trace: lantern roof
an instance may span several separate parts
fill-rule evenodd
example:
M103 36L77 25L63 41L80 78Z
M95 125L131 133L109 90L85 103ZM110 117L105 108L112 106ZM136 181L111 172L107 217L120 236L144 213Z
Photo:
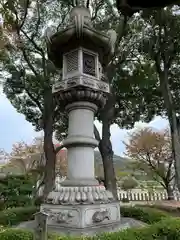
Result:
M114 47L116 39L116 31L110 30L107 32L100 32L96 30L93 26L91 21L91 17L89 9L83 6L76 6L71 10L70 15L70 20L66 28L60 30L51 36L47 44L48 48L48 55L50 59L54 62L55 66L61 69L62 67L63 54L68 52L79 47L82 47L98 53L99 55L99 59L102 65L106 65L114 52Z

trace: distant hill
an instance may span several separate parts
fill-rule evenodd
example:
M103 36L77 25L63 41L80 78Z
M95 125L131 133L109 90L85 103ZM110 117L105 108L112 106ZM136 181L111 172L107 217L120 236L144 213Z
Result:
M120 168L122 169L127 163L128 161L129 163L130 159L119 156L114 154L113 159L114 165L116 168ZM102 163L102 161L101 156L99 151L95 151L95 162L101 165Z
M5 164L0 166L0 173L5 173L5 174L9 173L18 174L22 174L22 170L17 166L16 167L11 165L12 164ZM118 156L119 155L114 155L113 161L114 159L114 165L115 169L120 169L122 170L130 159ZM98 168L102 168L102 161L101 156L99 151L95 151L94 154L95 152L95 166ZM101 170L100 170L101 172L103 171Z

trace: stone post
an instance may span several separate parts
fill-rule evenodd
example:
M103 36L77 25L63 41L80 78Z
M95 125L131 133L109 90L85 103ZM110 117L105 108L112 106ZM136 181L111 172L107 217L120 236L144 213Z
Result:
M39 212L35 214L35 225L36 223L34 235L34 240L47 240L47 216L48 216L47 214L42 212Z
M67 179L61 185L65 185L74 186L72 185L81 186L98 185L98 181L95 180L94 167L94 148L98 146L98 142L94 138L94 133L93 129L94 121L94 114L97 110L97 106L93 103L83 101L85 102L75 102L71 104L67 105L66 109L69 115L69 122L68 135L67 139L63 143L63 145L68 148L67 156L68 160L68 166Z

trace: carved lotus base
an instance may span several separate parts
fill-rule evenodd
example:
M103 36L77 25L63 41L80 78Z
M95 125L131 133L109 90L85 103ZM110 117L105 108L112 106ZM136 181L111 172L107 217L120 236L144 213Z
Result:
M61 205L43 204L41 207L41 212L44 212L48 214L47 222L47 226L50 231L61 233L76 235L91 235L103 232L112 231L117 231L121 229L119 228L125 227L129 227L121 225L120 220L120 207L119 202L114 202L112 203L102 204L84 205L80 204L75 206L71 205L65 206L66 205Z
M61 186L57 188L52 192L48 195L46 202L46 203L56 205L73 205L82 204L87 205L85 204L106 203L113 202L114 200L113 196L111 192L106 190L104 186L98 186L100 185L96 186L79 186L81 187L73 186L70 187L66 186Z
M65 106L71 103L79 101L85 101L90 102L95 104L100 108L101 108L105 105L107 97L105 93L100 91L95 90L85 87L81 88L74 88L66 90L66 91L54 93L54 97L57 103L61 108L65 108Z

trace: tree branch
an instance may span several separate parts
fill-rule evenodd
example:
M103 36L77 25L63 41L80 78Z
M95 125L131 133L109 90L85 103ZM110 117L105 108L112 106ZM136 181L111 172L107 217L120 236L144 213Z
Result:
M119 26L119 27L117 35L117 37L115 45L114 54L111 60L111 64L108 65L107 70L108 72L109 68L112 68L114 60L117 58L117 54L120 42L122 39L124 35L127 24L128 18L127 20L127 16L123 16L123 23L122 25L120 21Z
M42 48L38 46L34 40L30 37L28 35L25 31L21 29L21 31L28 40L32 43L36 50L39 50L37 51L41 52L42 56L44 55L44 52Z
M40 103L37 98L36 98L32 95L28 89L28 88L25 87L25 90L28 95L30 98L37 106L41 112L42 113L43 113L43 109Z
M94 16L92 16L91 20L94 21L95 20L97 16L99 11L103 5L103 0L101 0L97 6L96 5Z
M28 12L28 8L30 4L30 0L28 0L26 1L25 12L24 17L21 24L20 24L19 28L20 30L23 26L26 20L26 19Z
M115 54L119 46L120 42L122 39L122 38L124 35L126 28L128 19L127 16L124 16L123 19L123 23L121 24L120 22L119 27L119 29L116 42L115 47Z
M34 37L37 35L39 28L41 18L40 17L40 8L39 1L37 0L37 14L38 18L36 23L35 32L32 34L31 39L32 40L34 40Z
M25 49L22 49L22 51L24 58L32 72L36 75L34 76L39 76L39 75L31 63L26 53Z
M89 8L90 2L90 0L87 0L86 7L87 8Z
M55 154L57 154L60 150L64 148L64 145L60 145L62 146L58 146L55 150Z
M101 138L98 130L96 126L95 125L94 123L94 133L96 140L100 142L101 140Z

